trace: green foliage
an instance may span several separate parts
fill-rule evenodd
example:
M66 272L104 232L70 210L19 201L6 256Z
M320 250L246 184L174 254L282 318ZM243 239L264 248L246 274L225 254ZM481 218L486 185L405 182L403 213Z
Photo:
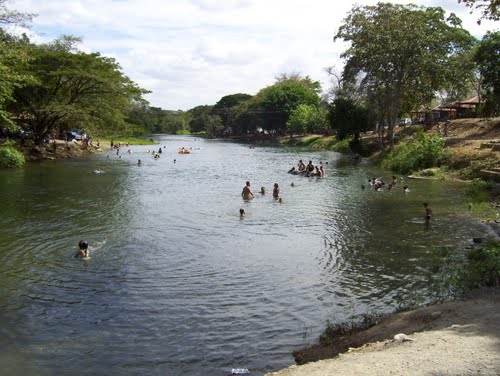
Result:
M255 119L256 126L260 127L267 131L271 132L282 131L286 129L286 125L292 112L301 104L312 106L317 108L320 103L320 98L316 92L316 87L308 77L301 79L294 77L277 82L273 85L260 90L258 94L250 101L247 110L256 114Z
M490 194L487 188L490 188L490 184L486 182L479 179L476 179L469 183L465 192L465 200L467 207L471 214L483 220L494 220L498 219L498 209L491 205L490 200Z
M19 168L23 166L25 162L25 158L23 154L15 148L11 146L0 146L0 168Z
M450 61L466 61L476 40L460 26L460 20L455 16L445 17L445 11L438 7L425 8L410 4L404 5L380 2L373 6L354 6L335 37L351 43L341 56L347 60L343 74L344 79L352 82L361 77L361 87L370 106L377 114L377 119L387 119L389 123L388 135L392 146L394 142L394 128L399 115L412 110L423 104L430 103L436 92L450 85L450 81L471 79L472 75L464 75L461 64L450 64ZM460 74L454 73L454 68L459 68Z
M438 162L443 155L445 150L443 141L436 135L429 135L423 132L417 132L411 140L400 144L395 147L382 162L382 167L404 174L408 174L419 169L428 168L436 166Z
M496 240L490 240L485 246L477 247L465 250L452 250L444 248L433 250L433 255L432 268L429 277L429 281L430 291L435 300L440 301L444 300L452 296L458 296L465 292L482 287L498 286L500 283L500 241Z
M348 154L352 152L352 150L351 146L353 141L353 137L351 136L338 141L332 147L332 151L333 151L344 154Z
M60 129L68 129L75 126L91 134L101 134L122 131L127 127L125 119L133 101L138 102L142 100L142 95L147 92L139 87L121 72L119 64L112 58L104 57L97 53L87 54L73 50L78 38L63 37L49 44L29 46L31 61L24 73L33 76L33 80L22 87L17 87L14 92L15 102L8 108L14 113L23 114L34 133L36 143L41 144L45 136Z
M355 143L359 142L361 132L365 131L370 128L370 124L368 110L351 99L339 97L334 100L330 108L329 116L332 127L337 130L338 138L341 140L350 136L354 136L353 142Z
M210 114L215 116L219 116L221 120L222 125L226 134L234 133L239 134L239 128L234 121L243 105L253 97L251 95L240 93L236 94L228 95L221 98L213 107Z
M318 107L305 104L301 104L291 111L289 120L286 125L288 132L301 134L308 133L315 133L324 131L326 127L326 122L325 113Z
M500 112L500 31L489 31L483 38L475 52L474 59L477 64L482 76L482 80L481 84L486 93L486 103L480 111L492 117Z

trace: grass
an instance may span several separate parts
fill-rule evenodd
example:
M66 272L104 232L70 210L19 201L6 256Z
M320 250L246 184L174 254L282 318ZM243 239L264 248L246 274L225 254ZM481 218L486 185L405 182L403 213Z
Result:
M153 145L157 143L152 140L154 139L147 139L135 137L127 137L119 138L109 137L105 137L98 140L106 142L111 142L112 139L114 143L128 144L127 143L130 145Z

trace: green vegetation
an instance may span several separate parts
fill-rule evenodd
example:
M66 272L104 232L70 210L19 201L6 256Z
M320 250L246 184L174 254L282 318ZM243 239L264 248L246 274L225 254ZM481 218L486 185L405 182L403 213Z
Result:
M99 140L109 142L110 142L112 139L114 143L128 144L131 145L152 145L157 144L151 139L140 138L134 137L120 137L118 138L106 137Z
M495 204L491 202L489 189L492 186L488 183L477 179L468 184L465 193L465 199L468 209L474 216L486 221L491 221L499 219L498 216L498 208L493 207Z
M496 114L500 113L500 35L500 31L493 32L488 32L483 38L475 52L474 59L482 76L481 84L485 94L486 101L480 110L483 116L493 116Z
M5 146L0 146L0 168L19 168L23 166L25 162L25 158L22 153L12 146L7 145Z
M498 286L500 283L500 241L496 240L491 240L484 246L477 246L470 249L460 250L451 250L447 248L433 249L433 261L431 273L429 279L430 293L434 301L442 301L454 296L459 296L472 290L482 287Z
M339 29L335 38L351 43L341 56L347 60L341 79L356 88L355 94L362 97L367 103L378 123L388 125L387 137L392 147L394 143L394 129L400 116L423 106L429 106L439 91L455 87L466 87L474 78L471 52L476 40L468 32L461 27L461 21L455 16L446 17L443 9L438 7L426 8L410 4L406 5L379 2L373 6L354 6ZM379 127L380 132L385 128Z
M434 167L443 156L445 151L443 141L436 135L429 135L423 132L417 132L411 140L400 143L389 153L382 163L383 167L396 171L403 174L408 174L420 169Z

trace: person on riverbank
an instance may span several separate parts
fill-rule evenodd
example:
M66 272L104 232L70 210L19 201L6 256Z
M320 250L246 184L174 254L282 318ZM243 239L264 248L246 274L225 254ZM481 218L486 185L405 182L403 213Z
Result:
M275 198L279 198L279 195L280 191L278 183L276 183L274 184L273 193L273 197Z
M425 220L424 218L425 227L427 230L430 226L431 217L432 213L432 210L428 203L423 203L423 204L425 211Z
M79 250L75 255L74 257L77 258L85 258L89 257L89 247L88 242L82 240L82 241L79 242Z
M242 195L243 199L249 199L254 197L254 195L251 190L250 186L250 182L248 181L246 181L246 184L242 191Z

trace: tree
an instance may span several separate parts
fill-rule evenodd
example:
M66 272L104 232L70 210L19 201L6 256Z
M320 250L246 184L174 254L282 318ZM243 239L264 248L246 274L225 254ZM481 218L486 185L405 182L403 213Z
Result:
M370 119L368 110L362 106L358 104L352 99L339 97L334 100L330 108L329 118L333 128L336 129L339 140L342 140L350 136L354 136L353 142L353 146L359 145L360 139L360 133L369 129L370 125Z
M354 7L344 21L335 38L350 42L350 47L341 55L346 61L343 76L349 82L361 77L361 86L367 98L374 95L378 97L379 109L388 122L388 136L392 147L394 143L394 128L400 115L432 100L436 92L444 88L452 80L463 79L452 72L454 64L448 64L453 60L468 55L476 41L468 32L460 27L460 20L453 14L445 19L445 12L439 7L432 8L386 3L379 3L374 6Z
M31 13L24 13L13 10L8 9L6 4L10 0L0 0L0 27L3 27L5 25L12 25L27 26L36 15L37 14Z
M30 46L31 60L26 73L34 77L34 81L14 91L15 102L11 109L15 113L22 114L34 133L36 143L41 144L46 135L65 128L77 127L88 132L104 133L113 130L126 128L125 118L134 101L142 101L142 95L148 91L140 88L121 72L119 64L113 59L102 56L98 53L87 54L82 52L71 52L78 40L74 38L62 38L50 44Z
M226 132L229 133L234 124L232 124L237 114L237 109L241 104L246 102L252 98L252 96L248 94L238 93L236 94L228 95L223 97L214 105L212 110L212 114L220 117L223 128L225 128Z
M326 127L326 120L324 112L319 108L315 106L304 104L299 104L295 109L291 111L290 117L287 123L287 130L291 133L297 133L301 134L306 133L310 133L323 132Z
M249 102L249 109L257 113L258 126L270 132L280 131L284 130L291 113L297 106L304 104L318 107L320 102L320 98L317 92L318 90L316 83L314 83L307 77L299 79L294 77L279 81L273 85L260 90L258 94Z
M500 19L500 10L499 12L500 4L500 0L458 0L458 3L464 3L467 7L471 8L471 14L473 9L482 10L482 15L478 20L478 24L480 24L482 19L497 21Z
M191 118L189 122L189 126L192 132L196 132L194 133L206 131L206 117L210 115L213 108L213 106L209 105L200 105L202 106L197 106L189 110L188 113Z
M26 26L35 14L23 13L8 9L6 5L7 0L0 0L0 126L12 131L18 127L10 120L11 114L5 108L6 104L13 100L13 95L14 88L22 85L31 77L19 73L19 69L28 61L27 47L27 40L26 36L16 37L9 34L5 31L4 26L15 25Z
M482 87L486 93L486 106L489 110L490 115L494 115L500 113L500 34L499 30L494 32L488 32L483 38L475 52L474 59L478 66L482 76Z

